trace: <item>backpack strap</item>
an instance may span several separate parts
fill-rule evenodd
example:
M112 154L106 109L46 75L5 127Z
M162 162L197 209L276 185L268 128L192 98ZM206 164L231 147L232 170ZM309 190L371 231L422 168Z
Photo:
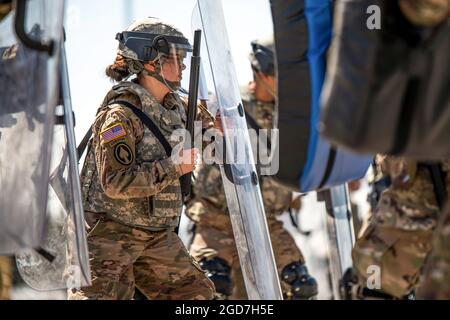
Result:
M141 110L129 102L127 101L119 100L112 103L113 104L119 104L130 109L142 122L153 134L156 137L163 147L168 157L170 157L172 153L172 147L157 126L150 117L149 117ZM77 148L78 158L79 160L84 152L92 135L92 130L91 126L84 136Z
M172 153L172 148L171 146L158 127L151 118L147 116L144 112L127 101L117 100L119 101L114 101L114 104L119 104L123 106L128 107L142 122L154 135L162 145L165 151L167 156L170 157Z

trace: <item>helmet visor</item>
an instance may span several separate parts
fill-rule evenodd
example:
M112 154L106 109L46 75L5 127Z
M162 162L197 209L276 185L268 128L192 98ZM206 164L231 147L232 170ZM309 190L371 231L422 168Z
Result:
M187 64L190 60L193 52L182 49L177 45L169 44L168 54L160 52L158 58L160 72L159 73L166 85L172 89L173 91L177 91L181 88L182 82L184 83L189 81L189 76L190 68L187 68Z

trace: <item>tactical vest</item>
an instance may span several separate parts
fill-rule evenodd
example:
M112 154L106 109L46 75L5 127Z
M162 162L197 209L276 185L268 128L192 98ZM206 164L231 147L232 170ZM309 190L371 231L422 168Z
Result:
M182 103L178 96L174 95L172 105L176 107L170 110L160 104L141 86L132 82L123 82L113 87L106 96L100 108L93 126L93 137L81 174L81 181L83 197L83 204L85 211L105 214L112 219L129 226L143 228L153 231L158 231L176 227L181 214L183 205L180 184L178 180L173 184L165 188L161 192L150 197L122 199L112 199L106 195L99 180L95 155L95 144L99 142L99 131L107 113L111 108L115 101L120 100L128 101L143 111L159 128L173 148L179 142L169 140L173 130L184 128L186 116ZM144 136L136 145L136 164L167 158L165 150L148 128L144 126ZM140 105L129 99L123 98L131 95L140 100Z

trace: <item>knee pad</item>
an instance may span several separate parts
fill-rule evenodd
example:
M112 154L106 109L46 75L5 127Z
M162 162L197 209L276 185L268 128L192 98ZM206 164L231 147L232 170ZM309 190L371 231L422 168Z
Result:
M286 299L299 300L313 299L318 293L318 288L316 280L309 274L306 266L297 261L287 265L283 268L281 276L283 281L291 286L290 291L286 295Z
M199 263L201 267L206 273L208 277L214 284L216 288L217 293L227 296L231 296L233 289L233 284L231 276L231 268L226 261L218 257L215 257L211 259L202 259Z

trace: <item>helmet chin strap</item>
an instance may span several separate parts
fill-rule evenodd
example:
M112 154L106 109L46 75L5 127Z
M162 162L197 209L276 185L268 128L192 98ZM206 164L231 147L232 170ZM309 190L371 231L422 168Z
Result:
M164 76L160 74L162 74L162 70L161 66L164 61L164 57L163 56L159 56L154 60L155 62L155 71L151 71L147 70L144 66L141 72L149 76L154 78L165 85L172 93L175 93L180 90L181 86L181 82L179 81L170 81L166 80Z
M178 81L169 81L167 80L162 76L160 74L153 71L150 71L146 69L143 69L141 72L146 75L154 78L166 86L170 91L174 93L178 91L180 89L181 85L182 84Z
M173 93L179 91L181 87L181 81L169 81L164 78L165 77L159 73L162 73L161 65L164 58L163 56L159 56L154 60L155 64L155 71L150 71L146 69L141 61L131 59L127 59L127 63L130 70L132 74L137 74L142 73L146 75L154 78L163 84Z

